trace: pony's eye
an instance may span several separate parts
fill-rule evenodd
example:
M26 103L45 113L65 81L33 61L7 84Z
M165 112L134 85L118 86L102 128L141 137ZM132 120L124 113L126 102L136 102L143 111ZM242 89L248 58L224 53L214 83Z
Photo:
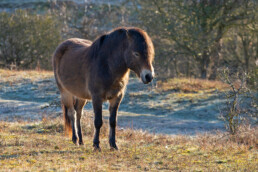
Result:
M133 55L136 57L140 57L140 54L137 52L133 52Z

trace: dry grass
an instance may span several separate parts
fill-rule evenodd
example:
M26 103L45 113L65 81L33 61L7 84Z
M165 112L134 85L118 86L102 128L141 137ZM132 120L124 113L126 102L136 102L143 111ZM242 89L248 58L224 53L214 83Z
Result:
M173 137L161 135L154 135L144 132L127 129L117 131L117 143L119 147L119 151L110 151L108 144L108 126L106 122L101 130L101 142L102 152L93 152L92 145L93 133L94 129L91 117L84 117L83 121L84 145L79 147L74 145L70 138L64 137L63 122L62 118L50 119L46 118L39 122L6 122L0 121L0 171L258 171L257 166L257 128L242 128L238 134L233 136L223 133L200 135L195 137L183 136L179 136ZM187 93L193 93L203 91L211 91L216 89L223 90L228 86L218 81L213 82L193 79L171 79L164 83L159 83L158 88L162 91L176 90ZM53 73L45 71L12 71L0 69L0 74L1 82L11 83L9 84L31 81L40 80L53 77Z
M212 81L199 79L187 78L174 78L172 79L168 79L167 81L163 82L160 81L156 84L158 84L158 88L162 91L168 91L172 90L177 91L181 91L185 93L196 93L201 91L210 92L217 90L224 90L229 88L230 87L226 84L222 82L218 81Z
M9 85L16 83L26 80L27 81L36 81L53 77L53 73L52 71L36 70L26 70L22 71L12 70L0 69L0 78L1 82L5 82L11 84Z
M84 139L85 145L80 147L73 145L70 139L63 136L63 128L61 119L44 119L43 121L30 123L26 122L18 122L14 123L0 122L0 171L99 171L257 171L257 130L253 129L246 129L239 134L233 137L229 135L220 133L215 135L207 134L194 137L180 136L173 137L158 135L153 135L145 132L132 130L128 129L124 130L118 130L117 135L117 141L120 151L111 151L108 146L107 133L108 127L106 123L102 129L101 142L102 152L94 152L92 148L93 129L92 120L88 117L84 117L83 121Z

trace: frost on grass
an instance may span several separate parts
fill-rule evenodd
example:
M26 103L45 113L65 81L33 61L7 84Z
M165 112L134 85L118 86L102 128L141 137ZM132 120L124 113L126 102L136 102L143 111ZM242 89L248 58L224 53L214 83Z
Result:
M213 82L204 80L188 79L183 78L170 80L151 85L145 85L135 78L131 78L128 85L126 93L119 109L118 122L119 127L145 130L154 133L159 133L175 135L180 134L196 135L196 133L218 130L224 131L224 122L219 118L221 110L225 103L225 99L221 95L221 91L227 89L227 85L217 81ZM53 76L53 72L39 71L16 71L0 70L0 120L14 121L21 120L39 120L47 116L56 117L61 115L61 111L59 95ZM89 102L85 107L84 111L88 114L92 113L92 106ZM104 117L108 119L108 105L106 102L103 107L104 111Z

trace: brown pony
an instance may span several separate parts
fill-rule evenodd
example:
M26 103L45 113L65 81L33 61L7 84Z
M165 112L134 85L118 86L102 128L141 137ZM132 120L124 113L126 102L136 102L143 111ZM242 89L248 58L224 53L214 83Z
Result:
M151 82L154 76L154 70L152 64L154 57L154 48L151 40L147 33L138 28L118 28L107 34L102 35L93 42L87 40L75 38L69 39L60 44L56 50L53 57L53 65L56 82L61 94L61 101L63 105L63 111L65 122L66 133L72 133L72 141L76 144L83 144L80 121L83 108L86 102L91 99L93 106L95 116L94 120L95 130L93 145L95 149L100 150L99 143L99 135L102 124L102 103L108 100L110 105L109 106L110 115L109 122L110 126L109 141L111 148L117 149L115 138L116 121L118 108L124 95L125 89L128 82L129 74L130 69L136 73L141 79L144 84Z

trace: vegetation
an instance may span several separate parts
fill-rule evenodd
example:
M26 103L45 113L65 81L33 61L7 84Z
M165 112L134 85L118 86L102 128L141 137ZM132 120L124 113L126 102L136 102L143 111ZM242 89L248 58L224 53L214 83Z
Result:
M232 0L225 0L215 1L211 0L191 1L173 1L163 0L159 1L153 0L136 1L140 4L139 14L141 20L156 41L157 45L157 55L162 59L157 62L162 69L167 73L167 76L178 76L182 75L214 79L218 76L216 69L221 66L230 65L237 67L245 64L246 72L252 70L254 66L250 64L256 60L257 56L257 26L257 10L258 6L256 1L248 0L243 2Z
M52 54L57 46L61 40L61 29L58 21L49 14L39 15L35 14L22 10L17 10L12 14L4 12L0 13L0 53L0 63L5 67L12 69L18 68L19 69L33 69L37 68L51 69L51 58Z
M226 124L226 127L231 134L236 134L238 131L241 125L248 117L248 115L255 117L257 117L257 113L252 114L247 111L244 110L243 106L244 100L247 107L248 108L254 107L256 108L257 106L256 95L255 91L248 89L247 84L247 79L248 75L244 72L241 73L237 72L231 71L228 68L224 69L220 72L220 77L222 81L226 83L230 86L229 90L224 92L227 105L225 109L221 114ZM248 97L252 101L247 102Z
M119 26L137 26L147 30L154 42L156 51L155 68L159 78L178 77L182 76L206 79L216 79L218 74L217 69L223 67L232 67L238 70L241 66L248 73L254 75L257 70L257 66L258 38L257 36L258 6L257 2L252 0L239 1L235 0L222 0L218 1L208 0L195 1L145 0L136 0L130 1L124 0L119 2L110 0L101 2L90 1L78 3L74 1L49 1L37 3L28 6L20 4L24 9L23 14L13 17L3 18L2 23L9 23L13 20L24 23L24 26L19 25L12 30L10 25L0 24L6 29L14 32L7 35L13 35L21 40L25 40L29 36L21 32L16 31L24 27L27 21L34 15L29 15L25 19L26 14L30 14L30 11L37 13L37 17L41 19L48 18L45 25L51 25L42 29L42 24L35 22L35 26L38 26L36 34L30 36L40 44L30 45L30 49L23 48L26 58L22 66L17 58L24 58L15 53L5 55L0 48L2 57L18 61L19 62L12 62L22 68L35 68L38 61L41 68L46 69L50 68L49 62L50 56L53 52L54 48L44 48L45 42L51 43L50 47L54 47L60 41L59 37L61 31L62 39L73 37L78 37L93 40L99 35ZM26 47L27 43L18 41L14 39L14 52L21 50L17 47ZM11 62L4 60L0 60L6 68ZM63 22L61 27L52 26L57 24L56 20ZM31 29L27 26L25 30L33 30L33 25ZM7 2L2 5L9 7ZM1 31L3 36L7 33ZM7 15L7 13L2 12L2 15ZM41 57L41 61L36 60ZM52 34L43 34L47 32ZM42 36L43 35L48 35L48 37Z
M22 81L27 80L27 82L30 81L36 81L44 79L53 77L53 72L49 71L37 70L39 71L31 70L26 70L22 71L12 70L0 69L0 72L1 84L7 83L10 85L19 83Z
M77 147L72 143L70 138L64 137L62 120L59 116L53 119L48 117L54 114L47 114L43 121L30 122L26 121L8 122L0 121L0 171L145 171L258 171L257 164L257 126L244 125L239 121L243 114L253 113L256 117L250 124L257 123L257 103L243 108L240 101L243 96L242 87L246 84L254 91L249 94L257 101L258 47L258 2L254 0L194 0L190 1L170 0L144 0L72 1L49 0L37 2L15 1L6 0L0 3L0 68L17 69L13 70L0 69L0 88L26 82L40 81L47 78L53 78L53 73L45 70L51 70L51 57L58 44L67 38L76 37L93 40L98 36L119 26L133 26L140 27L146 30L153 40L155 47L155 70L158 78L157 87L153 91L153 95L148 95L149 100L154 95L166 96L166 106L159 102L153 103L152 107L173 110L171 105L175 97L191 103L201 103L195 99L201 100L211 97L218 92L226 93L227 97L220 97L226 100L228 106L222 109L224 118L229 131L222 133L197 135L193 137L180 135L176 136L157 135L137 130L127 129L118 129L117 140L119 151L111 151L108 146L108 125L106 120L101 133L101 138L102 153L94 152L92 148L93 129L92 114L83 117L84 146ZM218 79L219 71L227 66L234 72L225 73L223 82L217 81L209 81ZM135 92L128 95L135 98L142 93ZM247 73L245 80L240 77L243 73Z
M157 88L161 90L162 91L179 91L187 93L193 93L203 91L214 91L219 90L217 91L222 91L229 88L230 87L226 84L222 82L218 81L213 81L198 79L179 78L175 78L173 79L169 79L165 81L158 81L157 86Z
M257 133L255 129L246 129L242 131L237 135L233 136L226 134L218 133L214 135L207 134L194 137L184 136L179 136L173 137L161 135L152 135L145 132L128 129L124 130L118 130L117 139L119 147L119 151L111 151L108 145L108 125L107 121L102 129L101 141L102 153L94 152L92 148L93 124L91 117L88 116L83 119L83 129L85 145L79 147L74 145L69 138L64 137L61 119L50 119L46 118L39 122L24 122L24 121L12 123L6 122L0 122L0 158L1 170L8 171L50 171L54 171L58 170L65 171L133 171L185 171L257 171Z

